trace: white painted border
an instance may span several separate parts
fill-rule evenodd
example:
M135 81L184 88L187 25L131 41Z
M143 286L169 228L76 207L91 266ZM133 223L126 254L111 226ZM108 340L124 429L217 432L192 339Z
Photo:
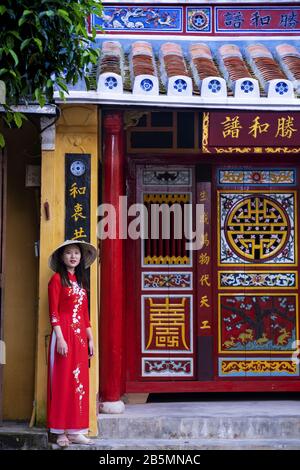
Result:
M114 33L114 34L109 33L105 33L104 39L97 38L101 44L105 40L121 40L126 41L139 40L143 39L145 41L159 41L163 43L167 41L184 42L195 42L196 39L195 36L183 35L179 38L178 35L172 34L164 34L163 36L160 34L133 34L132 33L127 35ZM237 36L236 33L232 39L233 43L240 42L244 42L248 40L253 41L255 37L255 41L264 41L266 42L278 40L283 41L299 41L299 35L294 34L292 35L280 35L278 36L274 35L270 36L262 35L257 35L253 36L253 34L249 35ZM226 42L227 44L229 38L226 36L215 36L202 34L201 37L201 42L205 41L212 42ZM97 45L97 39L96 42Z
M197 109L215 109L254 110L287 111L291 112L296 111L300 111L300 99L295 98L286 100L262 97L258 99L244 100L231 97L220 99L196 96L187 96L180 98L179 96L161 95L157 96L135 95L131 93L123 93L123 95L99 93L95 91L70 91L65 100L60 99L58 93L55 93L55 100L57 104L84 104L94 104L130 106L166 108L175 108L180 109L184 108ZM43 113L40 109L39 113Z
M33 114L50 115L53 117L55 117L57 109L55 104L46 104L45 106L41 107L37 104L31 103L33 104L23 105L11 106L11 109L15 112L20 112L26 114ZM0 105L0 112L5 112L5 111L4 107ZM58 92L55 92L55 96L60 97L59 96ZM65 101L61 100L62 104Z

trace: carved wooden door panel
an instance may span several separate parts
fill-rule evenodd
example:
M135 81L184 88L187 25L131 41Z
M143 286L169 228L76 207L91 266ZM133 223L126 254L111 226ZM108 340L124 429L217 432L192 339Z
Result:
M298 258L298 191L297 168L289 167L283 168L254 166L241 168L198 164L200 165L138 165L135 176L134 201L146 206L149 238L133 242L127 266L134 266L133 272L128 272L129 298L128 308L129 322L128 344L130 352L126 366L132 391L244 391L299 390L299 366L293 358L299 337L298 294L299 265ZM151 235L154 223L150 216L152 206L164 204L169 207L177 203L183 209L185 205L192 205L193 223L197 217L196 206L202 205L202 247L187 251L185 237L175 238L174 216L170 220L170 238L164 240L161 230L156 238Z
M157 236L155 233L156 225L153 206L169 208L177 206L183 217L185 205L194 206L195 195L194 174L193 167L183 166L145 166L138 166L137 176L136 201L143 204L147 211L146 220L149 237L144 240L139 240L136 246L137 279L136 304L138 331L135 370L134 376L139 380L148 381L193 380L196 374L195 363L195 351L194 278L193 272L194 266L194 253L187 248L184 232L184 217L175 219L175 212L170 212L169 224L167 220L167 213L163 213L158 220L160 226ZM164 224L171 233L163 235Z
M299 377L298 365L291 359L296 347L295 341L299 336L298 305L298 208L297 171L293 168L270 168L252 167L250 168L218 168L215 175L216 189L216 211L217 215L216 232L217 258L215 266L215 275L217 282L218 343L216 348L218 377L230 380L241 379L285 380Z

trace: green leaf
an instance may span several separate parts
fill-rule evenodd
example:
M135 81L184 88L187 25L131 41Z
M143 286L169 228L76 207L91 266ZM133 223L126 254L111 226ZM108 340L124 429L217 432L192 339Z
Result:
M53 17L55 15L54 11L50 10L49 11L45 11L40 13L39 16L41 19L44 16Z
M58 15L65 19L68 23L72 24L72 22L67 11L62 9L58 9Z
M92 62L96 63L98 59L96 53L90 49L95 42L95 30L91 35L87 32L86 20L88 16L101 10L101 0L11 0L0 0L0 79L5 81L7 89L7 99L10 106L15 105L21 101L26 102L34 100L43 106L45 102L53 100L54 89L59 89L62 100L68 91L67 83L76 83L79 77L83 77L86 66ZM17 126L21 121L20 116L13 118L13 111L8 118L9 111L4 109L3 119L7 118L7 122Z
M57 84L61 89L67 93L68 93L68 88L66 84L62 79L58 78L57 78L56 82Z
M65 101L66 100L65 93L61 90L59 90L59 95L62 101L63 99Z
M8 34L5 41L7 48L12 49L14 48L14 44L15 44L14 38L9 35Z
M20 18L18 22L18 26L22 26L22 24L24 24L27 20L28 15L30 15L34 12L31 10L24 10L24 11L21 18Z
M21 17L18 22L18 26L20 27L27 21L26 17Z
M36 88L34 94L36 99L41 107L42 107L46 104L46 100L44 95L41 89L40 88Z
M42 41L40 39L36 38L34 38L34 41L37 45L41 53L42 51L43 53Z
M38 101L39 101L39 104L41 108L45 106L46 103L46 99L44 95L41 95Z
M33 13L33 11L31 10L24 10L24 11L22 16L24 16L22 17L27 16Z
M5 146L5 141L4 137L2 133L0 133L0 148L4 148Z
M41 94L41 90L37 88L36 90L35 88L34 95L37 101L39 101L39 98Z
M21 51L26 47L29 45L32 40L32 38L28 38L23 41L22 42L20 48Z
M10 34L14 36L18 39L21 40L21 37L18 31L14 31L12 30L11 29Z
M14 121L18 128L20 128L22 125L22 117L21 113L17 112L16 111L13 115Z
M17 66L19 62L19 60L15 52L11 49L9 49L9 52L10 54L13 58L15 62L16 67Z

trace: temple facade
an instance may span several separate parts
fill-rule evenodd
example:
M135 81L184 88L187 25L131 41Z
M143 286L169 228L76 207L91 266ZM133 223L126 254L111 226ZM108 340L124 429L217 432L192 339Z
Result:
M6 235L6 293L3 318L8 353L4 373L4 415L16 419L8 399L16 385L21 391L26 372L31 371L31 386L26 396L27 404L22 412L25 418L34 400L33 420L38 424L45 422L46 372L46 353L49 330L47 303L47 283L51 273L47 265L48 254L64 239L87 240L99 247L99 262L90 268L90 314L98 351L90 366L91 431L97 433L97 412L118 413L124 409L123 402L137 394L188 392L269 392L300 391L299 365L297 359L299 345L298 280L299 275L298 216L300 169L297 156L300 151L300 9L295 2L244 2L241 8L237 2L170 2L112 1L104 2L103 17L91 17L88 24L98 29L96 46L100 51L98 64L89 70L90 91L82 83L70 90L65 102L55 101L60 113L56 118L44 116L40 158L41 177L36 196L39 217L28 240L29 248L38 240L38 260L30 260L36 281L28 306L31 343L27 369L15 378L11 371L12 361L19 356L11 337L21 314L22 304L14 308L12 278L16 273L7 263L13 251L12 240ZM17 218L10 224L15 243L20 235ZM6 197L8 206L23 196L13 192ZM30 279L20 279L17 291L21 293ZM103 223L110 209L116 224ZM34 201L33 192L26 211L30 214ZM14 188L13 167L7 173ZM153 220L154 206L159 212L157 221ZM146 236L132 236L130 225L135 231Z

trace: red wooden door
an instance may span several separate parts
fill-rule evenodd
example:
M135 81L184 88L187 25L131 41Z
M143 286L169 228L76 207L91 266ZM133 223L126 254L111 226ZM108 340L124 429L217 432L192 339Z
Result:
M298 198L297 169L290 167L248 167L241 168L217 168L215 175L217 226L216 234L217 258L214 271L218 289L218 344L217 348L218 366L218 377L222 378L247 380L260 379L264 381L299 379L299 369L291 357L297 346L295 342L299 336L298 305Z
M296 341L299 336L298 303L298 191L297 168L255 165L249 166L183 165L138 165L130 183L132 200L147 207L147 223L149 239L129 241L127 253L127 327L125 340L128 351L126 366L127 391L235 391L300 390L299 368L292 356L297 347ZM185 237L175 238L174 216L170 220L170 236L168 240L163 239L161 230L157 238L150 236L153 223L149 215L153 204L164 204L170 207L174 203L192 206L193 230L197 227L197 205L204 206L201 215L203 224L202 247L187 251Z
M146 222L149 234L147 239L134 241L129 256L131 260L127 263L135 266L130 274L129 302L127 309L128 314L132 313L129 329L129 376L131 381L156 381L185 380L190 381L195 379L197 373L195 365L196 338L195 333L195 287L194 283L195 253L187 248L184 233L184 217L175 220L174 212L170 212L169 224L164 225L170 234L163 237L163 225L166 221L167 213L161 214L159 220L160 229L155 236L155 217L150 218L154 206L168 209L174 205L184 215L184 207L188 205L194 209L195 201L195 172L193 166L148 166L137 167L136 180L135 201L143 205L147 211ZM135 309L131 309L134 303Z

